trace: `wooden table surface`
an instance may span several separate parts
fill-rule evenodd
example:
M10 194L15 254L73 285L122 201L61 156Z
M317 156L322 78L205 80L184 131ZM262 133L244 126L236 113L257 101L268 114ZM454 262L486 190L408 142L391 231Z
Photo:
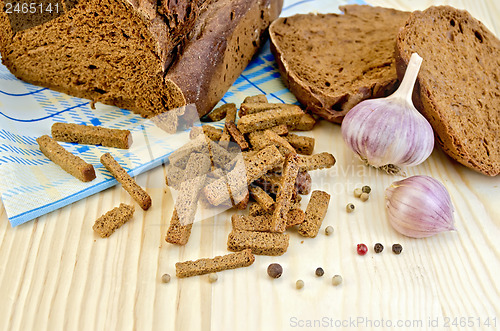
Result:
M91 229L95 219L121 202L134 203L125 191L118 186L15 228L10 227L2 205L0 209L0 330L241 330L326 329L340 326L344 329L384 329L391 325L396 329L446 329L446 325L452 328L486 330L500 329L500 197L500 176L493 178L483 176L453 162L439 150L435 150L427 162L406 171L408 175L427 174L439 179L449 191L455 208L456 231L424 239L410 239L395 232L389 225L384 208L384 189L399 178L363 166L346 148L341 139L340 126L321 121L311 133L317 142L315 152L328 151L336 157L337 163L332 169L313 172L313 188L324 190L332 194L330 207L319 235L314 239L305 239L292 230L289 251L281 257L258 256L251 267L221 272L216 283L209 283L206 276L176 279L174 264L180 261L227 254L226 240L231 227L228 213L194 224L189 244L181 248L163 241L172 212L172 198L164 183L164 168L160 167L138 177L137 181L151 193L153 207L145 213L138 207L134 219L106 239L99 239ZM495 0L471 1L446 1L457 7L467 9L495 33L500 36L500 3ZM421 9L441 1L370 0L371 4L408 10ZM352 197L353 188L367 184L373 189L370 199L364 203ZM284 268L283 277L272 281L266 274L267 265L278 261ZM358 256L355 251L356 243L366 242L370 249L366 256ZM374 254L371 248L377 241L385 245L383 254ZM336 288L330 284L334 274L342 275L344 282ZM402 255L394 255L390 248L393 243L403 244ZM356 203L356 211L350 215L345 212L347 202ZM324 228L330 224L336 229L332 236L324 236ZM165 272L173 276L170 284L162 284L161 277ZM305 281L303 290L295 290L295 282L298 278ZM320 265L326 274L320 279L313 274Z

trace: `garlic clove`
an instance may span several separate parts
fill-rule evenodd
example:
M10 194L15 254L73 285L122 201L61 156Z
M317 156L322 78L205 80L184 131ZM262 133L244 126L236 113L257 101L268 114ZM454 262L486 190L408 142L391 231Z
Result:
M407 178L403 180L395 182L385 190L387 212L390 223L395 230L406 236L416 238L425 238L444 231L455 230L453 214L454 210L449 194L444 186L438 181L432 177L419 175Z
M413 166L424 162L430 155L434 147L434 135L431 125L416 109L411 102L411 95L422 59L415 53L412 57L403 81L397 91L392 95L386 98L364 100L349 111L343 119L341 130L344 141L362 160L375 167L392 169L402 166Z

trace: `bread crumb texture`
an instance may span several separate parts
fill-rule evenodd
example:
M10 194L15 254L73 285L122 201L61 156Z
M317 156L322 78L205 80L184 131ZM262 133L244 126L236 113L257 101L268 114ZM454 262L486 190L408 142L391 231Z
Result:
M438 6L414 12L398 35L397 42L398 73L402 76L412 52L417 52L423 59L414 94L414 101L416 106L430 122L436 134L438 143L448 155L465 166L487 175L494 176L500 173L500 41L480 22L474 18L466 11L446 6Z
M364 99L385 96L393 92L398 82L394 57L395 39L399 28L404 25L409 13L386 8L368 6L350 5L339 7L345 14L299 14L277 20L270 26L271 48L278 64L281 75L285 83L300 102L310 110L330 121L339 122L352 107Z

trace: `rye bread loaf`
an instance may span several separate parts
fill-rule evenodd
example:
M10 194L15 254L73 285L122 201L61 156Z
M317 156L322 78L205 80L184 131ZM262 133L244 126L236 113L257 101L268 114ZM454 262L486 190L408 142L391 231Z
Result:
M184 103L182 93L173 85L167 86L164 82L164 71L171 63L175 47L193 27L194 21L200 10L194 2L191 14L171 26L150 1L100 0L89 1L77 1L75 6L42 24L29 27L19 27L20 22L13 22L12 15L8 16L4 11L0 11L0 28L3 32L0 41L0 48L3 64L17 77L32 84L39 85L72 95L129 109L144 115L152 115L159 109L178 107ZM0 0L0 8L4 8L5 0Z
M274 55L283 81L300 102L309 110L332 122L340 122L348 111L355 105L364 99L388 96L398 85L394 56L395 39L399 28L403 26L410 13L387 8L358 5L340 6L344 14L301 14L278 19L271 24L270 29L271 50Z
M269 24L279 16L283 5L283 0L212 0L208 10L201 13L192 32L191 32L184 51L167 73L166 80L174 83L181 91L187 103L195 103L200 115L207 114L219 101L245 68L264 41Z
M38 14L40 22L30 27L5 12L5 0L0 0L0 49L3 64L17 77L25 81L79 97L128 109L148 117L185 104L195 103L201 116L206 114L219 100L243 70L259 47L269 23L278 16L282 6L282 0L185 0L175 1L119 0L64 1L66 10L62 11L59 16L45 18Z
M436 134L438 143L448 155L465 166L487 175L494 176L500 173L500 40L481 23L465 11L446 6L439 6L412 13L397 37L396 54L398 73L402 78L412 53L416 52L424 58L414 90L413 99L416 107L430 122Z

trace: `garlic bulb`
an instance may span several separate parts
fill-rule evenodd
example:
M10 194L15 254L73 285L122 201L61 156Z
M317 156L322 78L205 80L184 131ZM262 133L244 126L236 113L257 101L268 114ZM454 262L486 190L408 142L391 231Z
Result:
M398 89L389 97L376 99L364 100L350 110L343 120L341 127L342 136L347 145L368 164L378 168L384 168L388 171L395 169L394 173L399 171L399 166L412 166L420 164L428 158L434 148L434 136L432 128L428 121L419 113L413 105L411 98L413 87L419 71L422 59L417 53L412 55L402 82Z
M417 175L395 182L385 190L386 198L386 205L390 222L394 229L406 236L416 238L421 238L431 236L440 232L454 230L453 207L450 197L445 187L437 180L429 176Z

